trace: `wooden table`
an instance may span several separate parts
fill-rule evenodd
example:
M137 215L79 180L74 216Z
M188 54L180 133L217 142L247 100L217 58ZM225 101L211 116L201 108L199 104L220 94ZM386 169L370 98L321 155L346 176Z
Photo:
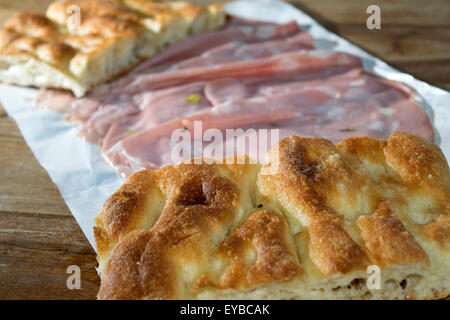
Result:
M23 139L15 123L0 106L0 299L94 299L98 290L99 280L95 270L96 256L48 175L36 160ZM420 0L401 1L332 0L298 0L293 2L329 29L350 40L398 68L428 82L450 90L450 5L449 0L430 0L425 4ZM50 0L0 0L0 23L18 11L26 10L44 11ZM381 30L370 30L366 29L366 6L375 3L381 6ZM66 286L67 277L66 270L69 265L78 265L81 269L81 290L69 290Z

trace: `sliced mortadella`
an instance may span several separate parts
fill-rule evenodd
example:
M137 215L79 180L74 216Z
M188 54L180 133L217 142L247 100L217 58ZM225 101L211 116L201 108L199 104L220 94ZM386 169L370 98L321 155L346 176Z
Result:
M278 104L272 104L272 108L264 107L269 105L264 97L262 100L254 98L247 101L243 101L225 104L204 110L194 114L189 117L172 121L131 136L120 141L113 145L103 146L102 153L109 163L123 171L123 166L127 164L134 168L138 167L142 165L142 168L153 167L158 167L170 163L170 156L172 144L171 138L172 134L175 130L186 130L194 134L194 125L196 121L201 121L204 130L211 128L222 130L223 129L244 126L261 123L290 119L296 116L296 110L290 106L283 108Z
M207 82L205 89L205 94L209 101L210 100L213 105L218 105L229 101L243 99L253 96L254 92L246 83L241 80L232 78L227 78L223 79L220 79Z
M36 107L44 108L64 113L68 111L68 106L70 106L72 102L76 99L74 95L67 91L64 90L41 88L36 98Z
M126 103L122 105L120 104L110 104L106 105L97 111L83 126L83 127L78 134L78 136L90 142L95 143L101 143L102 138L106 135L112 124L116 121L132 115L139 114L139 108L135 105L131 103Z
M135 97L136 103L141 107L141 113L123 118L113 123L107 134L102 142L102 147L107 150L118 141L135 134L173 120L179 118L187 117L201 110L212 107L210 103L204 94L205 82L199 82L168 89L151 92L145 92Z
M135 93L140 91L160 89L178 85L189 82L212 80L219 78L237 78L276 77L294 75L301 75L306 78L318 78L332 75L338 73L342 73L354 68L361 68L361 60L358 58L349 54L340 52L332 52L320 50L306 50L302 51L281 54L266 58L258 59L251 61L242 61L226 63L218 65L187 69L176 71L169 71L161 73L136 76L138 77L124 89L124 92Z
M237 101L229 101L193 114L189 117L172 121L144 131L139 134L123 139L108 149L102 149L104 157L123 174L128 174L137 168L147 168L158 167L173 163L171 156L175 142L170 138L175 130L186 130L193 137L195 121L201 121L203 132L208 129L216 129L223 132L227 129L279 129L279 139L289 135L314 136L326 138L336 142L349 137L364 135L387 139L390 133L399 130L414 132L432 141L433 137L433 130L424 111L411 98L407 93L375 76L368 74L347 74L346 78L338 75L335 79L330 78L325 81L309 82L305 87L301 81L294 86L288 85L287 92L282 90L276 95L272 90L269 96L255 96ZM192 150L194 156L200 154L202 150L197 150L195 146ZM223 149L228 145L229 141L223 141ZM202 147L206 144L202 140L197 146ZM258 160L262 154L258 154Z
M158 65L165 65L175 63L198 55L210 49L232 41L251 42L255 42L264 41L272 39L278 39L290 36L301 31L301 29L295 21L279 25L268 23L241 25L233 25L221 30L192 37L170 47L160 54L144 62L135 69L132 73L139 73L146 72L151 68Z
M231 42L207 51L200 56L185 60L174 65L169 70L179 70L189 68L196 68L204 66L209 66L238 61L250 61L256 59L266 58L283 53L312 49L314 48L314 41L311 35L307 33L301 33L282 40L275 40L258 43L246 44L248 43Z
M360 59L344 53L331 53L326 55L319 51L301 51L293 53L282 54L278 56L252 61L226 63L212 67L205 67L195 68L174 72L161 73L147 76L152 80L147 79L146 87L150 86L154 87L147 90L140 85L132 87L132 92L113 93L113 97L117 97L118 102L104 103L93 112L81 131L80 135L90 141L98 141L106 135L107 131L114 121L124 116L134 115L138 113L138 109L146 109L134 98L138 96L150 96L161 90L170 90L173 86L178 87L191 83L202 82L222 76L229 76L241 79L246 79L250 82L256 79L265 79L274 81L277 77L294 76L299 79L319 78L326 75L332 75L333 71L337 73L360 67ZM221 100L214 99L210 85L206 90L206 95L214 104L225 101L222 94ZM239 99L240 93L244 98L245 92L238 92L251 87L229 88L238 95L233 100ZM91 112L90 107L79 111L87 110ZM132 101L128 97L134 97Z

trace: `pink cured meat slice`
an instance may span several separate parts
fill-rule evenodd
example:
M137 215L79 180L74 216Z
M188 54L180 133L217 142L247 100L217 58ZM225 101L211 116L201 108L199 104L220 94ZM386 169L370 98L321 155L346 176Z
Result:
M288 119L295 117L295 110L291 107L284 107L281 101L277 103L267 103L266 99L258 101L257 98L247 100L243 100L239 102L224 104L213 108L210 108L184 119L178 119L147 130L120 141L108 149L102 148L104 158L122 174L127 175L137 169L158 167L170 163L171 134L178 129L184 129L192 132L194 121L202 121L204 130L209 128L222 129L229 127L244 125L255 123Z
M339 85L329 90L320 85L306 89L265 97L257 97L223 105L197 113L186 119L175 120L120 141L108 150L102 149L105 158L123 174L127 175L137 169L159 167L171 163L171 135L174 130L184 128L192 132L192 124L197 120L203 121L203 130L214 128L221 130L235 128L279 128L281 138L287 134L294 134L306 136L318 136L330 139L335 142L354 135L368 135L385 139L394 130L406 130L420 134L429 140L433 140L433 131L425 114L416 103L412 102L407 94L393 86L384 86L378 77L363 75L358 82L350 78L345 85L340 84L343 90L338 90ZM357 88L367 90L353 90Z
M274 80L270 79L251 81L232 79L222 79L208 82L195 83L169 89L145 92L136 97L141 101L135 103L140 106L141 112L117 121L112 124L102 143L104 149L109 149L113 144L122 139L129 136L129 132L138 133L169 121L188 116L212 105L216 106L226 102L236 101L248 98L264 95L270 95L271 90L288 93L286 89L278 89L284 85L275 85L292 79L278 79ZM301 82L290 82L283 86L289 87L291 91L308 89L319 84L330 86L330 91L334 87L343 89L350 79L357 79L362 73L362 69L356 69L345 74L335 76L320 80L307 81ZM186 102L186 97L193 94L197 94L199 101L196 103Z
M213 117L209 111L190 117L189 121L181 120L176 120L148 130L126 139L120 141L107 150L105 148L102 154L107 162L114 167L123 175L128 175L137 170L145 168L154 168L171 163L170 159L171 147L171 133L178 129L182 129L185 125L186 130L193 130L192 126L195 120L204 121L204 118L211 121L202 129L215 128L214 124L219 128L225 126L237 118L230 114L223 119L226 113L217 113L218 117ZM280 119L292 118L296 114L291 110L278 111L276 117L272 114L261 112L260 114L245 118L239 118L239 123L252 122L258 123L266 121L270 118L275 120Z
M337 70L342 72L361 67L361 63L360 59L347 53L326 51L322 50L306 50L304 51L292 52L252 61L242 61L227 63L220 65L195 68L177 71L170 71L161 73L137 76L135 80L124 89L123 92L131 93L135 93L140 91L160 89L178 85L188 82L211 80L221 77L240 78L275 77L299 75L299 74L313 78L328 76Z
M306 33L300 33L296 35L282 40L275 40L252 44L248 44L236 42L231 42L207 51L200 56L185 60L174 65L170 70L180 70L182 69L208 66L238 61L248 61L273 56L278 54L314 48L314 41L311 35Z
M62 90L42 88L39 92L36 98L36 103L37 107L44 108L60 112L67 112L67 106L70 106L74 99L74 96L66 91Z
M105 97L109 98L109 102L115 99L111 93L117 89L123 87L135 77L137 73L144 73L155 71L150 69L157 66L156 70L162 70L173 63L196 56L210 49L224 44L231 41L237 41L249 43L266 41L272 39L281 39L295 34L301 31L297 23L293 21L285 24L277 24L255 21L248 21L237 18L232 20L224 29L201 35L192 37L184 41L170 47L163 52L151 58L144 62L136 68L128 75L120 78L109 83L103 84L94 89L85 97L81 99L76 99L70 92L66 92L55 90L41 90L37 103L39 107L47 108L64 112L71 112L68 118L73 121L86 121L99 106ZM85 106L85 110L78 111L79 106Z
M240 43L230 43L215 49L206 52L203 56L196 58L187 60L177 65L172 66L171 69L181 69L205 67L213 65L219 67L224 64L238 61L255 59L298 50L303 49L309 49L313 48L313 38L308 34L301 33L296 36L288 38L284 41L268 41L260 44L248 45ZM88 103L70 114L70 120L77 120L86 121L96 111L94 103ZM104 102L97 103L97 109L108 103ZM85 98L84 100L90 100Z
M337 143L344 139L354 136L371 136L386 140L393 131L404 131L413 132L425 138L430 141L433 141L433 131L430 123L423 110L412 110L414 103L407 99L402 98L385 109L388 113L384 114L375 108L369 108L355 116L343 119L335 119L331 121L320 123L309 122L299 118L270 124L266 123L256 124L249 126L244 126L235 139L225 139L223 145L214 146L216 150L221 150L221 154L212 158L220 159L228 154L246 154L260 162L264 162L266 152L277 142L282 139L293 135L305 137L320 137L325 138ZM250 148L251 144L247 141L247 143L243 143L245 135L250 130L258 130L257 140L251 143L258 145L258 148ZM378 98L387 99L391 99L399 92L386 92L378 94ZM203 142L199 141L204 150L194 150L198 153L194 156L202 156L210 141ZM274 142L269 129L280 129ZM127 168L122 166L120 169L125 170L122 174L126 174ZM226 138L226 133L222 131L222 136ZM208 153L206 157L212 157ZM265 144L260 143L265 140ZM240 142L242 147L238 147ZM162 145L160 149L162 152Z
M138 114L130 116L115 122L111 126L102 143L102 148L108 149L118 141L131 135L159 125L177 118L186 117L194 113L204 109L210 107L210 104L203 92L205 82L199 82L168 89L151 92L146 92L134 97L142 111Z
M301 29L295 21L279 25L268 23L261 23L245 25L233 25L221 30L193 37L172 46L160 54L144 62L135 69L132 73L140 73L148 71L148 69L160 64L169 64L196 56L210 49L232 41L239 41L248 43L266 41L272 39L278 39L290 36L301 31Z
M312 50L314 51L303 51L278 55L273 57L251 61L226 63L219 66L195 68L173 72L169 72L152 75L150 81L147 77L147 85L134 85L131 92L122 91L122 96L130 97L140 92L145 92L147 87L152 87L148 91L183 85L187 83L209 80L222 76L236 77L242 79L266 79L289 76L304 80L311 78L318 78L361 67L361 61L357 58L348 54L338 52L334 53ZM106 104L93 113L80 132L81 136L92 142L97 142L105 136L113 121L125 115L131 115L138 112L134 102L125 101L118 103Z
M215 80L207 82L205 89L205 94L208 99L214 106L228 101L249 98L262 95L267 96L301 90L310 88L312 86L316 86L320 84L338 86L341 82L345 86L349 79L355 79L362 75L362 69L356 68L342 74L332 75L328 77L312 80L301 80L303 76L298 76L283 78L250 79L246 80L228 78Z
M225 63L244 59L264 57L283 52L287 52L295 50L312 48L313 44L313 40L311 35L301 33L296 36L286 39L286 41L270 41L259 44L249 45L238 43L228 44L223 47L211 50L211 53L207 52L207 56L192 60L188 60L179 67L185 69L196 64L218 63ZM113 90L117 92L108 96L103 96L99 99L94 98L95 93L100 94L100 89L87 97L79 99L72 99L66 96L64 100L59 99L66 104L73 105L67 115L68 121L79 122L84 122L88 121L87 128L83 128L79 135L90 141L95 142L104 135L103 134L97 135L92 127L105 128L105 121L98 116L107 111L110 119L109 112L117 112L122 115L130 113L132 109L128 107L125 112L118 107L121 106L127 107L131 101L126 99L131 95L127 94L120 95L120 89ZM41 100L48 104L51 100L45 97L48 93L43 91ZM127 78L121 80L124 84L132 79ZM110 92L112 84L109 89L103 88L104 92ZM102 125L98 126L94 123L101 121ZM53 96L53 105L58 105L54 99ZM103 108L107 110L97 111ZM88 120L92 117L96 120ZM81 106L75 108L74 105ZM61 107L52 107L56 109Z
M119 120L138 113L139 109L135 104L127 102L122 104L109 104L105 105L99 110L84 124L82 128L78 134L78 136L90 142L95 143L100 143L102 137L106 134L110 127L112 123Z
M364 135L385 138L394 130L404 130L414 132L432 141L433 130L424 112L412 99L412 90L403 84L361 73L359 59L346 54L315 50L299 50L312 47L312 39L301 32L296 22L281 25L233 19L226 29L189 39L148 60L129 75L99 87L82 99L64 96L63 92L42 91L40 97L41 105L53 102L56 108L70 111L67 116L73 121L82 121L84 125L81 135L89 140L102 143L102 153L109 163L125 176L141 168L152 168L172 163L170 136L174 130L181 129L192 132L194 121L202 120L203 130L215 128L222 132L229 128L258 129L279 128L281 138L291 135L316 136L327 138L335 142L353 135ZM188 103L186 97L193 94L201 99L196 103ZM256 156L261 162L266 150ZM223 149L231 141L226 139Z

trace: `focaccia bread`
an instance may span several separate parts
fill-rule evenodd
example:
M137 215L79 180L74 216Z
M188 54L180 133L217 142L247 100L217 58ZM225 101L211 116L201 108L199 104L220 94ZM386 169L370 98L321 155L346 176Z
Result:
M441 298L450 295L450 176L448 164L438 147L413 134L396 132L387 141L364 137L356 137L344 140L336 146L326 139L287 137L268 153L268 164L183 164L135 173L107 200L97 217L94 229L101 278L100 299L424 299ZM378 266L380 287L370 280ZM275 159L279 159L278 171L267 170Z
M11 18L0 30L0 78L3 82L28 86L59 88L70 89L77 96L83 96L91 87L108 80L128 70L144 59L189 36L217 29L224 24L225 18L223 7L218 3L207 6L197 6L184 2L163 2L151 0L64 0L55 2L49 6L46 15L23 12Z

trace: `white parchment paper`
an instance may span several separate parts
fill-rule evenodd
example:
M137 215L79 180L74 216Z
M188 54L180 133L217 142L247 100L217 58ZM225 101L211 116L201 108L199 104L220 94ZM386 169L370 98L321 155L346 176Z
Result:
M68 206L90 243L95 248L93 233L94 219L107 197L124 181L102 160L98 146L85 142L76 136L79 128L67 122L61 114L49 110L37 109L33 104L38 90L5 85L0 85L0 100L9 115L16 121L23 136L41 165L46 169L50 177L59 189ZM325 29L307 15L289 4L275 0L243 0L227 3L227 12L242 17L280 23L296 20L304 30L312 34L316 41L316 47L327 48L333 51L343 51L361 57L366 70L407 84L417 91L417 98L424 106L433 124L436 136L435 142L441 147L447 159L450 159L450 92L434 87L409 75L398 71L352 44Z

